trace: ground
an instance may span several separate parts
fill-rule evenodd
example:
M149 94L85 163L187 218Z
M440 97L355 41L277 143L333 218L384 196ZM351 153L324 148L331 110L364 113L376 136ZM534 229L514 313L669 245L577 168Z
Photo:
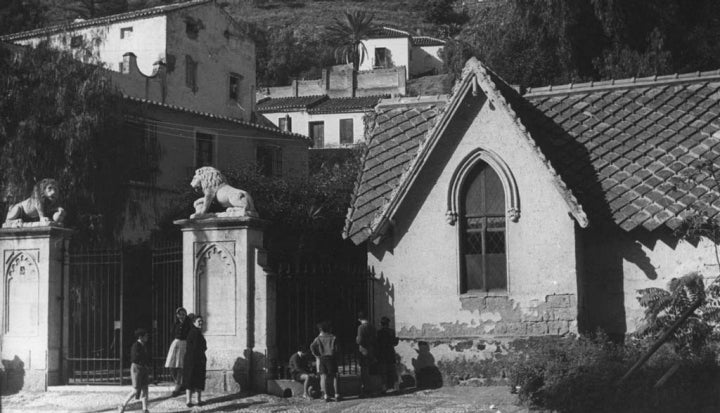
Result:
M518 399L505 387L449 387L433 390L410 391L401 395L361 399L350 397L340 402L327 403L321 400L306 400L299 398L283 398L262 394L249 396L204 394L204 406L189 408L185 406L184 397L169 398L169 392L151 388L149 411L154 412L254 412L262 413L279 412L355 412L359 413L372 412L445 412L502 413L527 413L528 409L516 405ZM18 412L118 412L118 407L129 393L130 387L123 388L95 386L91 388L80 387L68 388L41 393L22 392L14 395L3 396L0 410L7 413ZM140 403L129 405L127 411L140 411Z

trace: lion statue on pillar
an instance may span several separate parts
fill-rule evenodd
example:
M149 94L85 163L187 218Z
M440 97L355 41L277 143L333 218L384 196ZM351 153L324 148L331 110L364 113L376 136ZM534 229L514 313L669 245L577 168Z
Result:
M46 178L36 184L30 197L18 203L11 206L6 217L4 227L21 226L25 223L38 223L38 225L52 225L50 224L62 225L66 214L65 210L59 206L59 197L60 195L58 185L54 179Z
M191 182L191 188L202 191L203 197L196 200L193 205L196 212L190 215L190 219L197 218L201 218L208 215L211 205L215 202L226 210L225 211L214 215L220 217L243 216L258 217L252 198L249 193L243 190L230 186L225 178L220 171L213 167L206 166L197 169Z

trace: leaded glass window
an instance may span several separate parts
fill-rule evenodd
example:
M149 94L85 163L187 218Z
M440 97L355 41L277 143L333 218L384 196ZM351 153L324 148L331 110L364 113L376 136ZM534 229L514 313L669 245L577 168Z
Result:
M472 291L503 291L507 289L505 197L502 183L495 171L484 162L479 162L468 175L462 188L460 219L462 268L461 269L461 293Z

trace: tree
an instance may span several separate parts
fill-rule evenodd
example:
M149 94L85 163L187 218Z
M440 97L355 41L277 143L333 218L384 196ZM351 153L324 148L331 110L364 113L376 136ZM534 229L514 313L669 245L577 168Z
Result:
M128 139L124 126L124 115L129 113L123 97L110 81L105 70L97 66L83 64L67 53L51 49L47 44L42 43L35 48L0 49L0 100L0 188L6 205L26 198L33 185L44 178L55 178L59 182L64 206L69 213L68 224L94 236L109 235L121 225L128 199L128 182L147 157L142 151L144 142L138 139Z
M373 23L374 16L363 11L356 11L352 12L345 11L342 18L335 18L334 23L326 28L330 38L329 43L335 46L334 51L336 60L351 63L353 67L352 86L352 96L355 97L357 86L357 74L360 65L367 56L368 52L362 41L368 38L370 34L376 30L376 26Z
M7 0L0 8L0 35L34 29L40 27L46 23L44 15L48 8L39 0Z

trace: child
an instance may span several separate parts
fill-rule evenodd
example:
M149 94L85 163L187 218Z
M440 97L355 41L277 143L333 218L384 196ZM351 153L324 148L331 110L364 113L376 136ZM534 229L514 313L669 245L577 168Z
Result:
M338 368L336 359L339 353L335 336L330 332L330 324L327 322L320 322L318 326L320 333L314 340L310 346L311 351L315 357L320 359L319 365L320 381L320 385L324 393L324 398L326 402L332 401L329 390L328 384L328 380L332 379L335 392L335 400L340 401L340 397L337 374Z
M303 398L311 398L311 394L309 390L310 386L310 380L316 377L310 372L309 365L309 355L306 353L304 348L300 346L297 352L292 355L289 361L289 367L291 376L293 380L303 383Z
M148 413L147 407L148 403L149 369L150 371L151 359L148 344L149 338L149 333L144 329L140 328L135 331L136 342L134 342L131 348L131 374L133 391L125 402L120 411L123 413L127 405L133 397L141 400L143 412Z

